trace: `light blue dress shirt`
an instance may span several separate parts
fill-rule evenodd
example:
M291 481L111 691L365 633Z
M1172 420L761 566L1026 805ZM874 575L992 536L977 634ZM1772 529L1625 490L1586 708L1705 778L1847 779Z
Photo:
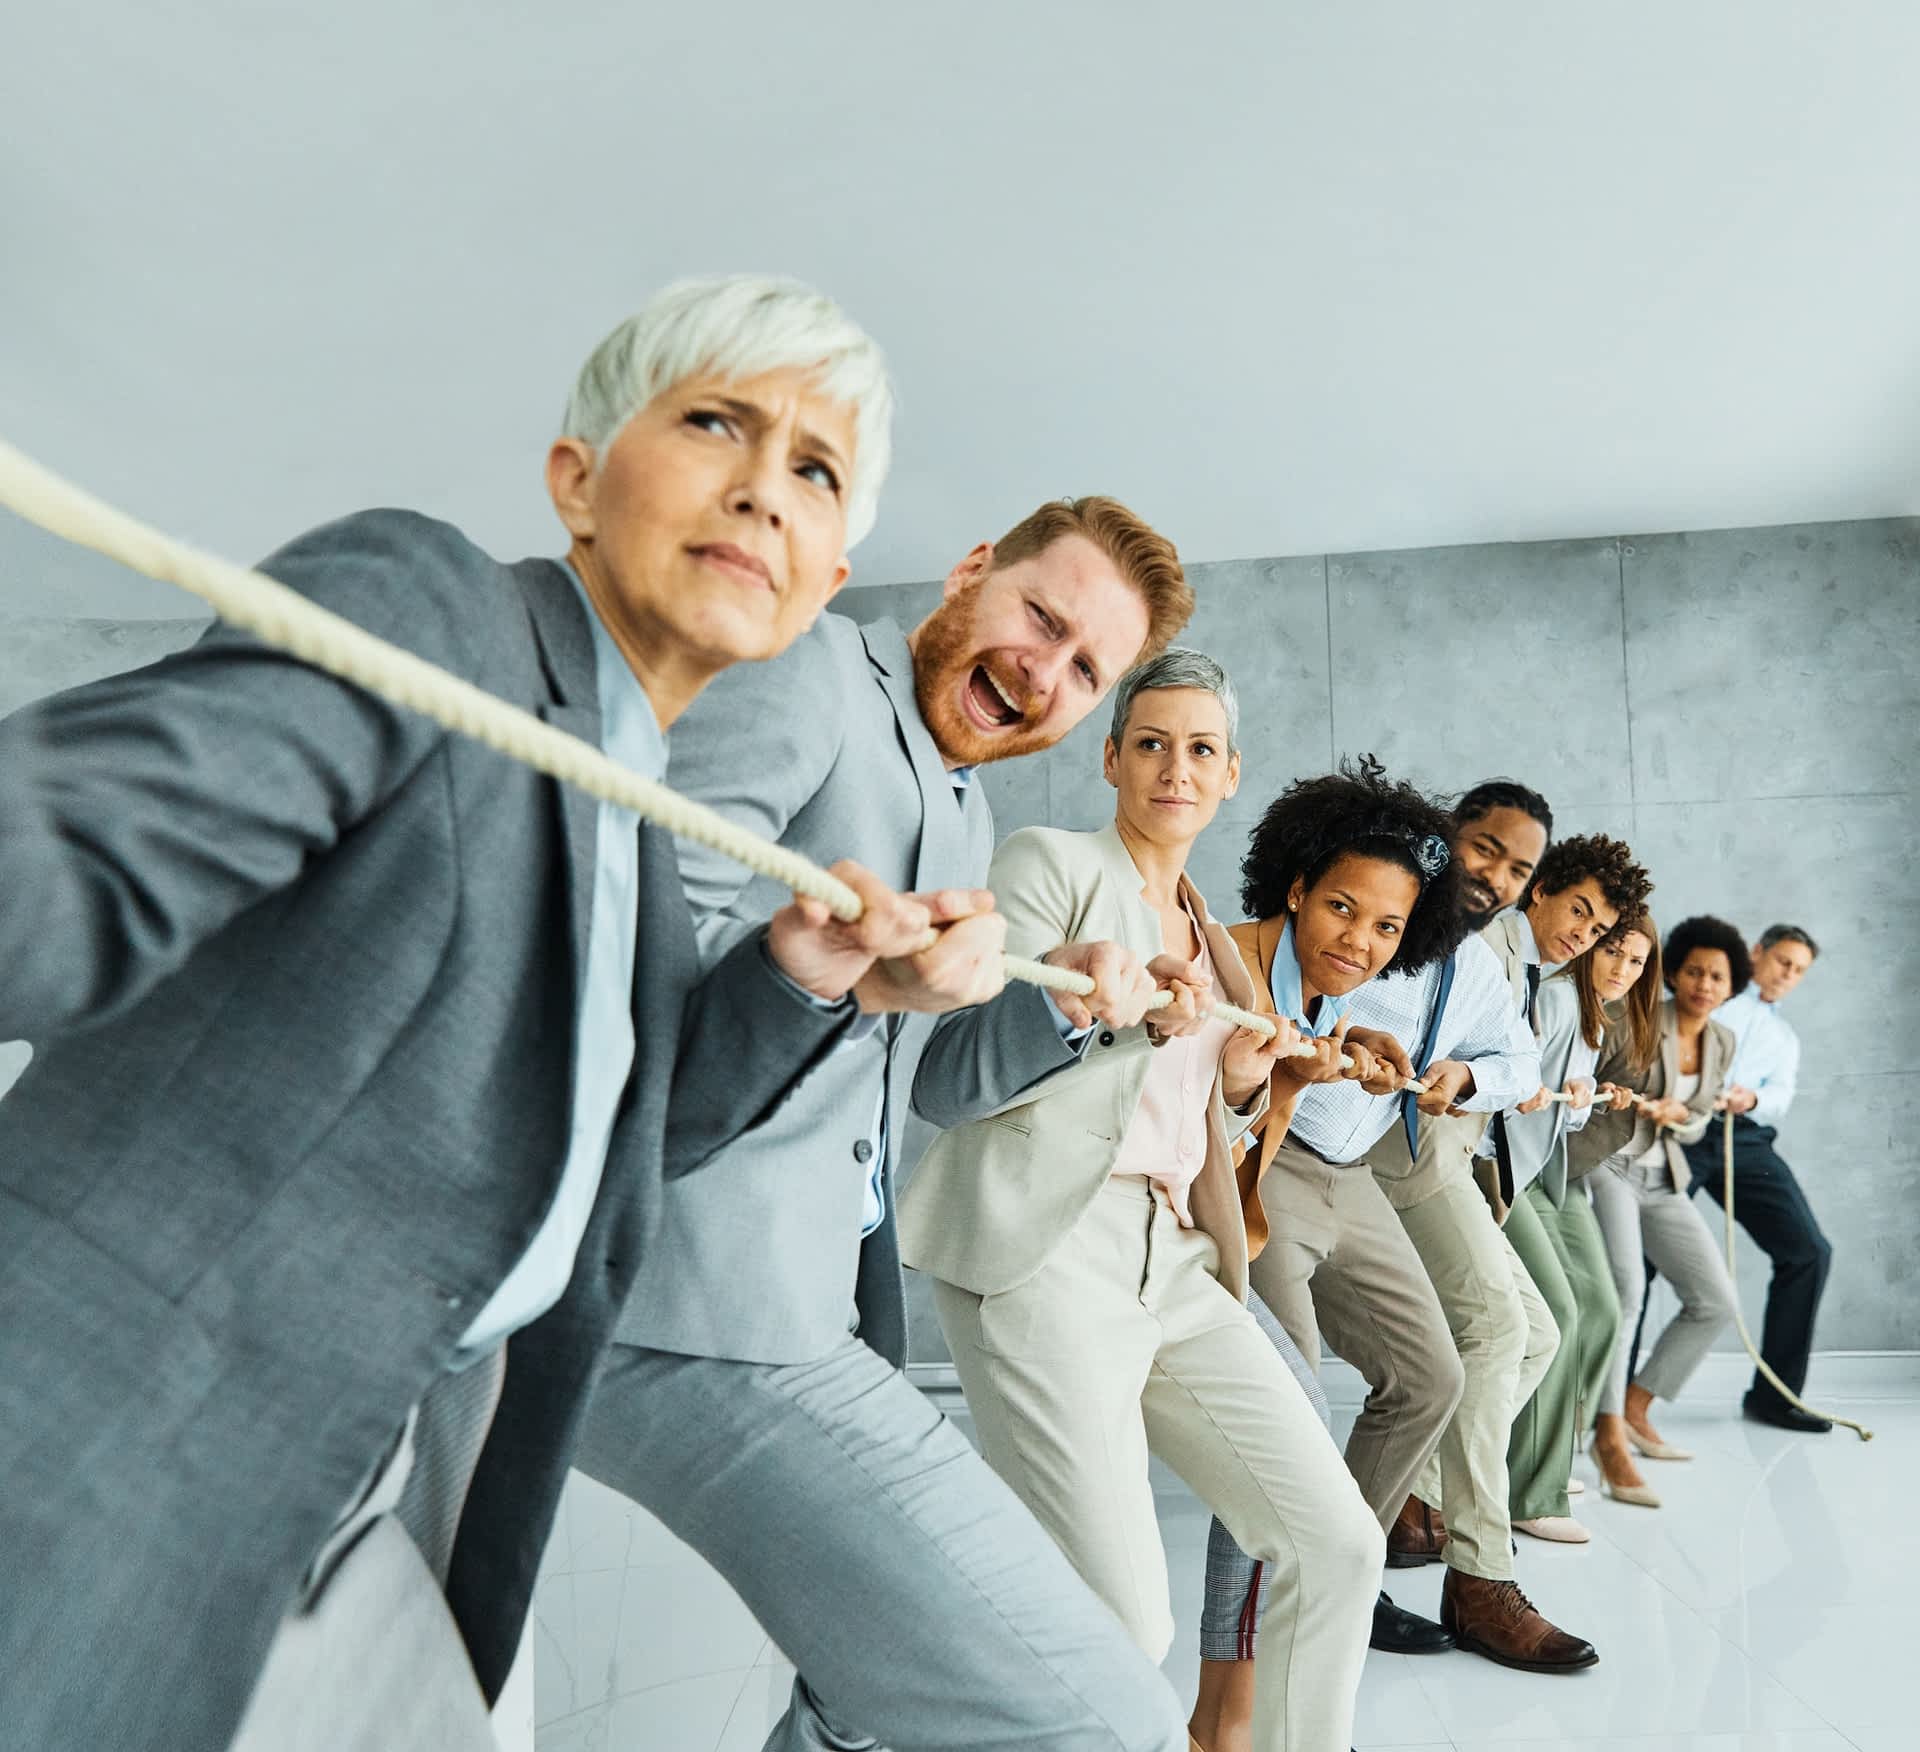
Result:
M635 812L604 801L599 804L587 963L578 1013L569 1144L557 1194L532 1243L463 1336L455 1366L473 1363L556 1304L564 1294L599 1190L612 1131L634 1059L632 1002L637 936L639 817ZM650 700L569 566L591 629L601 724L601 747L608 756L656 781L664 778L668 747Z
M1314 1017L1309 1018L1305 1012L1301 974L1295 944L1293 922L1290 917L1283 929L1274 954L1270 978L1270 991L1277 1013L1292 1022L1305 1033L1318 1037L1330 1035L1352 1006L1355 993L1338 997L1323 995L1316 1000Z
M1531 1027L1515 1007L1506 969L1490 946L1476 936L1468 938L1456 953L1454 987L1434 1030L1433 1058L1471 1062L1476 1090L1458 1104L1464 1112L1499 1112L1532 1094L1539 1087L1540 1055ZM1289 1129L1327 1162L1355 1162L1383 1136L1401 1112L1399 1096L1369 1096L1357 1082L1345 1080L1304 1088ZM1390 973L1368 980L1351 997L1354 1025L1391 1032L1411 1053L1426 1038L1439 988L1442 963L1436 962L1410 977Z
M1779 1013L1778 1006L1764 1001L1756 984L1715 1010L1713 1019L1726 1025L1735 1035L1736 1051L1727 1082L1753 1090L1759 1099L1747 1117L1757 1124L1776 1128L1786 1116L1796 1092L1800 1047L1796 1033Z

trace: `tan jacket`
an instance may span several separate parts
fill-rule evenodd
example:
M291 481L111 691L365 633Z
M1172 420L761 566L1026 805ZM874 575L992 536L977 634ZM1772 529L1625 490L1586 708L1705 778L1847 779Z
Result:
M1722 1091L1734 1057L1736 1038L1724 1024L1709 1019L1703 1039L1700 1084L1687 1105L1691 1117L1685 1126L1660 1131L1676 1190L1685 1193L1693 1177L1683 1147L1702 1139L1714 1116L1714 1104ZM1630 1035L1625 1019L1612 1006L1595 1076L1599 1083L1616 1083L1658 1100L1679 1086L1677 1007L1670 996L1661 1005L1659 1051L1644 1077L1636 1075L1628 1055ZM1568 1137L1568 1170L1570 1178L1583 1178L1605 1159L1624 1150L1636 1157L1650 1147L1656 1134L1652 1122L1631 1107L1623 1112L1595 1111L1584 1128Z
M1141 1095L1151 1050L1144 1025L1119 1031L1101 1025L1077 1048L1062 1042L1051 1011L1034 987L1012 986L994 1002L944 1018L922 1058L915 1084L915 1108L944 1130L921 1159L900 1201L899 1230L905 1264L980 1295L1004 1292L1030 1279L1079 1220L1110 1174ZM987 881L1008 924L1007 953L1033 959L1068 941L1114 940L1146 960L1163 953L1159 915L1141 896L1141 876L1112 825L1092 834L1037 827L1018 831L1000 846ZM1193 1219L1218 1244L1220 1282L1244 1300L1248 1252L1231 1158L1234 1140L1266 1111L1264 1091L1249 1117L1227 1113L1218 1072L1209 1099L1207 1158L1188 1195ZM1183 877L1181 894L1203 925L1220 994L1242 1007L1257 1008L1259 997L1227 932L1210 918L1200 893Z

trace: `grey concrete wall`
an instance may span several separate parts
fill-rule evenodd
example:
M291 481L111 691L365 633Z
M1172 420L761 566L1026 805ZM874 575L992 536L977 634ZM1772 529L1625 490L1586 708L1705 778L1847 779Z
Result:
M1752 934L1779 918L1808 926L1825 953L1787 1010L1805 1044L1802 1092L1781 1139L1837 1249L1820 1337L1823 1348L1920 1348L1920 866L1915 863L1915 760L1920 751L1920 520L1897 520L1196 565L1199 608L1185 639L1227 662L1243 698L1244 785L1195 852L1194 873L1218 912L1237 918L1237 867L1250 823L1277 789L1345 754L1373 750L1397 772L1444 791L1504 772L1548 794L1563 832L1606 831L1629 839L1655 874L1662 926L1696 910L1719 912ZM1111 814L1097 754L1104 725L1088 723L1050 754L986 772L1000 832L1033 822L1092 828ZM911 625L938 598L935 585L846 591L841 606L861 619L884 613ZM1750 1320L1756 1325L1765 1264L1741 1237L1741 1273ZM915 1357L941 1359L940 1334L916 1286Z
M1564 831L1605 830L1630 838L1656 874L1661 920L1714 909L1752 932L1779 917L1808 925L1826 951L1789 1010L1806 1046L1803 1092L1782 1139L1839 1253L1820 1338L1828 1348L1920 1348L1920 1070L1911 1061L1920 1032L1920 868L1915 862L1915 761L1920 709L1920 519L1663 536L1220 563L1193 568L1200 605L1186 639L1227 661L1243 694L1244 787L1196 851L1195 875L1222 915L1236 916L1237 863L1248 827L1274 790L1346 753L1370 750L1423 784L1453 790L1497 771L1519 775L1551 796ZM147 662L195 637L196 623L0 618L0 715L55 688ZM1001 831L1036 821L1085 828L1107 819L1111 796L1099 775L1100 724L1090 722L1051 753L985 774ZM848 590L840 605L862 619L885 613L911 626L938 598L935 584ZM941 1358L938 1329L916 1285L915 1356ZM1742 1238L1742 1276L1754 1311L1764 1270ZM0 1045L0 1091L25 1061L23 1049Z

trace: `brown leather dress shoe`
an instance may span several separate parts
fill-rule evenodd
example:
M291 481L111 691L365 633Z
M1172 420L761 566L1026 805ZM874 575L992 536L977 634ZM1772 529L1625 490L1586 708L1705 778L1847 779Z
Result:
M1388 1532L1386 1564L1390 1568L1410 1568L1440 1561L1447 1538L1446 1528L1440 1512L1429 1507L1416 1496L1409 1496Z
M1449 1568L1443 1583L1439 1621L1455 1638L1457 1646L1509 1667L1532 1672L1556 1672L1577 1670L1597 1664L1598 1654L1590 1644L1558 1629L1538 1613L1515 1582L1480 1578Z

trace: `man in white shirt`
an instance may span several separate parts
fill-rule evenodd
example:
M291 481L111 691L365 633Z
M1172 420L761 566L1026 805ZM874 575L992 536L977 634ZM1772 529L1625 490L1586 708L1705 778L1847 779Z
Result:
M1724 1100L1734 1115L1735 1210L1739 1222L1772 1261L1760 1349L1767 1366L1797 1395L1804 1387L1818 1307L1831 1264L1832 1250L1791 1168L1774 1149L1774 1138L1794 1098L1800 1050L1796 1033L1778 1008L1811 967L1819 951L1813 939L1802 927L1778 923L1763 933L1753 951L1754 978L1748 989L1713 1013L1736 1034L1737 1050ZM1831 1422L1794 1407L1757 1371L1742 1406L1749 1419L1804 1433L1825 1433ZM1694 1185L1725 1204L1724 1140L1720 1126L1686 1149Z

